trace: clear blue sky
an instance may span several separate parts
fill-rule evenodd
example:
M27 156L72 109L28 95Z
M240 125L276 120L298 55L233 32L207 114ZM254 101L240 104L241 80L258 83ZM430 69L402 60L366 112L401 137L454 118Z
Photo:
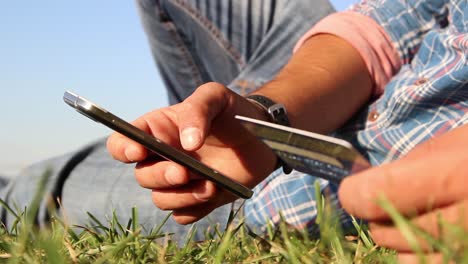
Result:
M84 144L109 133L108 129L81 116L63 103L62 97L64 90L71 90L86 97L130 121L149 110L167 105L165 92L151 57L140 23L133 0L121 1L102 0L96 1L87 0L73 1L43 0L41 1L5 1L1 4L0 15L0 175L11 175L28 164L73 150ZM357 0L334 0L337 9L342 9Z

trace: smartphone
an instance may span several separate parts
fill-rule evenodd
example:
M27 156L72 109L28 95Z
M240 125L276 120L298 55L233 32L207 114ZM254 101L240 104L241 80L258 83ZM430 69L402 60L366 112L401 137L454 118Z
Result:
M97 122L101 123L115 131L120 133L139 143L152 152L167 160L175 162L187 168L192 172L213 182L217 185L229 191L240 198L248 199L252 196L253 191L247 187L229 178L217 171L200 162L189 155L163 142L159 139L153 136L148 134L120 118L95 104L86 99L71 92L65 91L63 98L66 103L74 108L80 113Z
M293 128L238 115L234 117L238 119L245 128L271 148L280 159L291 168L315 176L320 177L335 183L339 184L344 177L361 171L370 168L370 163L348 142L344 140L299 129Z

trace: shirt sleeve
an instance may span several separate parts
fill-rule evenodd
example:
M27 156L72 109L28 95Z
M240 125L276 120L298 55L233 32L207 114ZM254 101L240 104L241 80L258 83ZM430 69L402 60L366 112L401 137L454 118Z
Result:
M418 50L425 35L430 30L445 27L447 24L449 0L368 0L352 6L349 10L370 17L386 31L396 49L401 60L404 64L409 63Z
M374 85L374 95L381 94L386 84L399 70L402 64L409 63L419 48L423 38L427 32L435 27L444 27L448 12L446 1L438 0L369 0L354 5L347 11L333 14L323 19L300 39L295 48L296 51L305 40L314 35L322 33L333 34L346 40L359 52L365 63Z

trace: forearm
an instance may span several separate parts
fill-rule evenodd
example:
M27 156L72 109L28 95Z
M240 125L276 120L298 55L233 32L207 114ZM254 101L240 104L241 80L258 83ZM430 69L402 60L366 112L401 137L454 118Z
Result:
M284 104L293 127L321 133L328 133L338 128L350 118L370 97L372 88L372 83L364 62L359 53L350 44L336 36L325 34L321 34L311 38L304 43L274 80L266 84L254 93L266 96L277 102Z

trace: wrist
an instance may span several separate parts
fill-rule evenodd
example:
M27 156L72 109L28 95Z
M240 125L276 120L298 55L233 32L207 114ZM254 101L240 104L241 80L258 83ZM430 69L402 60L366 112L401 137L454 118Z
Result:
M275 102L269 98L265 96L257 94L251 94L245 98L264 112L264 116L267 116L267 121L280 125L289 127L290 125L286 109L282 104ZM292 170L280 157L276 155L277 159L275 169L282 167L285 174L289 174Z
M249 96L247 96L245 97L250 104L254 106L255 112L253 118L257 118L256 119L269 122L270 121L270 117L269 115L263 106L260 105L247 98Z

